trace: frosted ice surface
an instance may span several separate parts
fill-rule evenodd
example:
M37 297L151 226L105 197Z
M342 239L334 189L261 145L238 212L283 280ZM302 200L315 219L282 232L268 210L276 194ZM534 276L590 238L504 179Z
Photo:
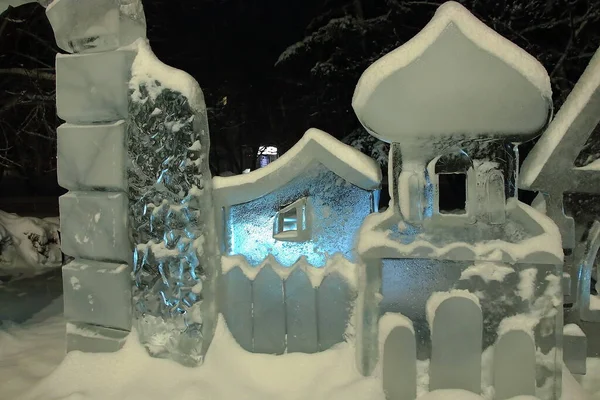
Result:
M353 99L353 108L365 128L380 139L391 142L401 142L402 138L426 138L436 135L440 136L462 134L473 138L483 133L503 137L531 137L539 132L547 123L552 105L549 77L541 64L530 55L483 24L458 3L448 2L441 6L429 24L413 39L376 62L365 71L358 84Z
M113 124L99 125L82 125L64 124L59 127L57 132L58 140L57 146L58 158L58 183L66 189L75 190L103 189L108 190L124 190L126 186L125 165L126 160L125 139L125 121L120 121Z
M91 353L106 353L115 352L121 349L124 345L130 332L100 326L81 323L77 323L67 322L66 327L66 343L67 351L79 351Z
M494 346L493 369L493 374L495 395L495 399L503 400L512 398L518 396L526 395L535 396L536 386L536 348L533 339L529 333L518 330L511 330L500 337Z
M317 353L318 349L317 316L316 295L315 290L305 272L300 269L296 269L285 281L286 326L287 338L287 352Z
M436 308L432 320L431 333L432 348L431 354L429 390L433 391L439 389L463 389L476 393L480 393L481 383L481 360L483 321L482 312L478 303L463 294L449 294Z
M46 9L47 16L53 28L58 46L65 51L73 53L90 52L98 52L112 50L131 44L137 39L146 37L146 22L141 0L55 0Z
M572 374L586 374L587 347L587 337L577 325L573 324L569 324L564 327L563 334L563 359L566 365Z
M286 331L285 300L283 290L283 282L280 277L276 274L271 266L266 265L257 276L252 285L253 290L252 294L253 302L253 320L254 352L269 354L283 354L286 347Z
M131 297L131 268L125 264L114 264L91 261L73 261L63 267L64 297L64 313L67 320L127 330L131 329L132 318Z
M164 65L156 58L145 41L137 41L138 53L132 68L131 89L128 131L128 193L130 201L129 209L133 238L136 249L134 260L135 287L134 291L135 313L141 341L154 355L174 359L186 365L196 365L201 362L212 338L217 318L215 284L218 274L218 252L216 240L211 178L208 163L209 136L207 118L202 92L195 80L187 74ZM165 337L170 337L169 341L161 341ZM164 111L157 114L156 109Z
M97 54L73 55L57 55L56 62L57 100L57 110L59 117L71 123L85 123L112 122L126 118L128 110L128 91L127 82L129 78L134 52L127 50L121 50L112 52Z
M397 400L412 400L416 398L417 394L417 369L416 346L414 332L409 326L401 325L392 329L386 337L382 339L383 347L382 382L386 398Z
M69 192L59 198L61 229L61 248L64 253L73 257L96 260L122 262L131 263L132 252L127 220L127 196L121 193L83 192Z

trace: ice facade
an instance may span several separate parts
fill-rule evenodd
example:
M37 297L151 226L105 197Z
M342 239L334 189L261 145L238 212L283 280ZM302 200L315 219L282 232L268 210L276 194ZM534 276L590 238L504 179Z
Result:
M588 195L596 194L594 147L585 143L598 122L599 57L595 56L574 91L553 120L549 75L537 60L480 22L458 3L446 2L419 34L369 67L359 79L352 102L357 118L372 135L391 144L388 174L391 204L379 214L377 204L382 175L374 161L318 129L310 129L294 147L264 168L236 177L211 177L208 168L209 141L206 108L200 88L190 76L159 63L145 40L143 11L138 1L99 0L90 6L84 1L56 0L46 9L61 48L78 54L57 56L58 114L68 122L59 129L59 181L70 192L61 198L62 250L76 259L64 268L69 350L118 351L132 324L150 353L193 366L201 362L209 346L219 312L239 345L248 351L271 354L321 352L344 340L354 344L358 369L365 375L378 374L390 399L414 399L424 391L416 382L428 382L428 390L460 388L499 400L527 394L548 400L560 398L563 333L567 365L581 374L585 341L577 328L563 326L563 288L569 281L562 271L566 252L567 266L578 271L576 297L587 313L580 318L595 319L600 300L590 289L600 242L600 226ZM518 186L544 192L546 215L518 201ZM519 145L546 131L527 161L519 178ZM585 166L572 166L582 147L587 150ZM492 375L482 376L483 363L492 363ZM572 218L565 215L563 204L572 205Z

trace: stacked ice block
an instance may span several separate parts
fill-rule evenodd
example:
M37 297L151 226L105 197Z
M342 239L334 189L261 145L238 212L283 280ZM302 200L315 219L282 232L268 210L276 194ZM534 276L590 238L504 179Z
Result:
M131 280L132 246L128 224L128 202L126 173L126 131L128 108L128 84L134 51L119 49L145 35L145 20L140 0L56 0L45 10L54 30L58 45L65 51L76 54L59 54L56 58L58 115L67 122L58 128L58 179L61 186L70 191L60 198L62 251L76 259L63 267L65 314L67 321L67 351L78 350L93 352L117 351L123 344L132 325Z

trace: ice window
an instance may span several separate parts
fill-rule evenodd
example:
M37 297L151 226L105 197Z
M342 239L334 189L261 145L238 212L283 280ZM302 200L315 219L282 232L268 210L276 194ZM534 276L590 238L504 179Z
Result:
M288 211L280 214L281 224L281 231L284 232L294 231L298 230L298 210L292 209Z
M310 223L307 210L308 204L306 198L303 198L281 208L275 219L274 234L275 239L283 241L306 241L310 239Z
M472 160L462 149L454 152L443 155L435 162L435 173L437 176L437 209L439 214L467 214L468 195L467 191L468 185L468 173L472 168Z
M439 205L439 212L442 214L465 214L466 210L467 192L466 188L467 182L467 175L463 173L443 173L438 175Z

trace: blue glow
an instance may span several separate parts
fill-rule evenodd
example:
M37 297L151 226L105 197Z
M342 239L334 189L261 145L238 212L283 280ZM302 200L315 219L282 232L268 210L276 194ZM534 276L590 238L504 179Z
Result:
M305 256L309 263L317 267L324 266L328 258L338 252L344 254L349 260L354 260L353 250L356 237L365 217L374 211L374 199L378 193L362 189L349 183L332 172L319 163L315 163L297 177L279 189L253 201L232 206L227 217L226 242L228 246L226 252L230 255L244 255L251 265L258 265L269 255L273 255L279 263L285 266L292 266L301 256ZM275 240L273 236L279 211L284 207L306 196L309 202L303 222L296 219L296 230L299 222L310 224L311 240L300 242ZM292 230L294 223L290 219L287 226L281 228Z

